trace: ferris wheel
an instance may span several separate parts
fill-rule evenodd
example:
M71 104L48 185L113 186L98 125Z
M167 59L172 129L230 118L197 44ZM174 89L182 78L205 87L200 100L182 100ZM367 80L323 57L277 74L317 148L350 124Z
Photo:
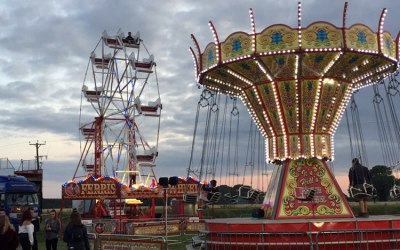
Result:
M115 36L109 36L105 30L99 42L91 53L82 88L82 98L87 100L81 104L81 119L86 121L81 123L80 127L84 140L81 158L73 178L81 174L97 177L105 176L117 178L120 182L129 186L138 185L148 186L156 177L153 170L158 154L158 146L161 112L162 108L155 62L153 56L149 53L142 40L139 32L132 36L129 32L127 37L120 29Z

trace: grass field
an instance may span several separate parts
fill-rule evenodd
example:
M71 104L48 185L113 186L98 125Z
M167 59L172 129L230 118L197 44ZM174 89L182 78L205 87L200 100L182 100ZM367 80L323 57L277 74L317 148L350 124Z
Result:
M259 206L255 205L251 206L242 205L240 206L223 206L215 207L212 211L210 208L207 212L209 216L213 216L218 218L241 217L250 217L252 209ZM371 201L368 206L370 215L383 215L396 214L400 215L400 201L386 202L377 202L375 203ZM181 236L172 236L168 238L169 246L170 250L184 250L186 245L191 243L191 235L183 235ZM46 214L43 214L42 219L41 229L38 235L38 242L39 250L45 250L45 238L43 228L44 230L44 221L48 216L47 212ZM355 215L359 213L358 203L355 202L351 202L350 205ZM58 245L58 250L67 250L66 244L60 238ZM69 216L69 210L63 212L65 218ZM21 250L21 247L17 248Z

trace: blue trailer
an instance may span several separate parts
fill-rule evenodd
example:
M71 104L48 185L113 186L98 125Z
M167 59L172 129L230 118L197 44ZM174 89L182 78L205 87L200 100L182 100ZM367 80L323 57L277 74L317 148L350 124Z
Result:
M12 224L17 225L22 215L23 211L31 207L34 209L35 215L39 218L41 213L41 209L39 205L38 195L38 191L37 186L33 183L27 180L27 178L23 176L10 175L6 176L0 176L0 206L5 209L6 213L9 217Z

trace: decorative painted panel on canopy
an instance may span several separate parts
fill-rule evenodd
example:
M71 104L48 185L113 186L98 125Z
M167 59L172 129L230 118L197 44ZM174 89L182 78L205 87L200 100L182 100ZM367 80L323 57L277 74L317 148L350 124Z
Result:
M352 80L363 79L363 80L373 78L376 71L378 70L383 72L394 71L396 66L389 62L386 58L382 57L374 56L368 54L353 52L347 52L340 57L332 68L327 72L326 77L335 78L340 78L344 81L348 82ZM380 67L385 67L387 64L391 67L380 70Z
M204 53L202 55L202 62L203 68L202 70L209 68L217 64L217 60L216 47L215 43L209 43L205 49Z
M285 81L283 82L278 82L278 88L279 98L283 111L284 123L289 134L297 133L299 132L298 127L298 116L297 93L297 81Z
M315 111L316 99L318 98L317 94L319 94L319 81L317 80L304 80L300 82L301 84L301 113L301 120L302 132L305 133L310 133L313 123L313 117L316 110Z
M251 36L246 33L242 32L238 32L230 35L225 41L226 42L221 43L221 56L222 61L224 61L236 59L239 57L252 54L252 40Z
M325 70L328 70L328 67L331 62L335 60L336 56L338 56L340 52L333 52L329 53L323 52L316 52L314 53L308 53L303 55L302 60L302 70L301 72L303 77L321 77L325 74Z
M269 83L267 84L260 85L259 84L258 89L261 94L261 99L264 106L264 111L267 113L270 123L274 129L276 135L282 135L284 132L282 125L280 121L281 117L280 111L280 107L278 106L279 98L279 97L275 95L276 91L276 86L273 84Z
M298 50L298 33L296 29L293 29L286 25L277 24L279 25L273 25L268 27L256 36L257 51L258 53L287 50Z
M360 24L354 24L356 25L352 25L349 29L346 29L346 44L347 48L365 50L373 51L378 52L378 47L377 34L373 32L370 28L364 25Z
M397 57L396 56L396 45L394 40L390 34L389 32L383 32L382 39L382 53L393 58Z
M342 30L329 23L325 22L318 22L312 24L306 28L302 31L302 46L304 49L317 48L325 49L334 48L339 48L343 46L343 41Z
M314 128L316 133L327 133L331 126L331 122L333 118L332 111L333 113L333 107L335 106L335 102L339 102L342 100L338 100L336 95L338 86L338 82L332 79L325 79L322 84L322 86L319 97L317 108L317 112L316 123Z
M227 68L234 72L240 76L245 78L253 83L268 80L267 76L260 70L255 61L251 58L249 58L249 59L237 61L233 63L227 65Z
M296 55L294 54L279 54L281 55L276 55L267 57L263 57L261 58L263 65L265 65L271 73L273 78L276 79L292 79L295 77L296 63Z

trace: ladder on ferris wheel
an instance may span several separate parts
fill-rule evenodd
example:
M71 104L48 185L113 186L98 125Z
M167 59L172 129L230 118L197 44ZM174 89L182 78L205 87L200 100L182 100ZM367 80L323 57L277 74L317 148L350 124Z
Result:
M87 174L93 174L94 172L94 164L85 164L84 167L85 171L86 169Z
M83 135L85 138L85 139L89 140L87 139L94 139L95 133L95 129L90 127L91 128L87 128L83 127L82 129L81 127L81 131Z
M149 58L145 58L140 61L137 58L136 60L135 53L133 52L129 55L128 59L134 70L139 71L137 72L152 73L153 71L153 65L155 64L153 55L150 55Z
M123 49L125 45L125 47L135 48L139 48L141 40L140 37L140 32L138 31L132 38L134 39L127 39L124 34L125 33L121 32L116 36L109 36L106 31L104 31L102 37L103 41L105 45L111 48L118 49Z
M139 96L135 98L134 102L137 110L139 114L141 114L145 116L153 116L157 117L160 116L160 112L162 108L162 106L160 98L157 99L153 102L148 102L148 105L142 105L142 103Z

